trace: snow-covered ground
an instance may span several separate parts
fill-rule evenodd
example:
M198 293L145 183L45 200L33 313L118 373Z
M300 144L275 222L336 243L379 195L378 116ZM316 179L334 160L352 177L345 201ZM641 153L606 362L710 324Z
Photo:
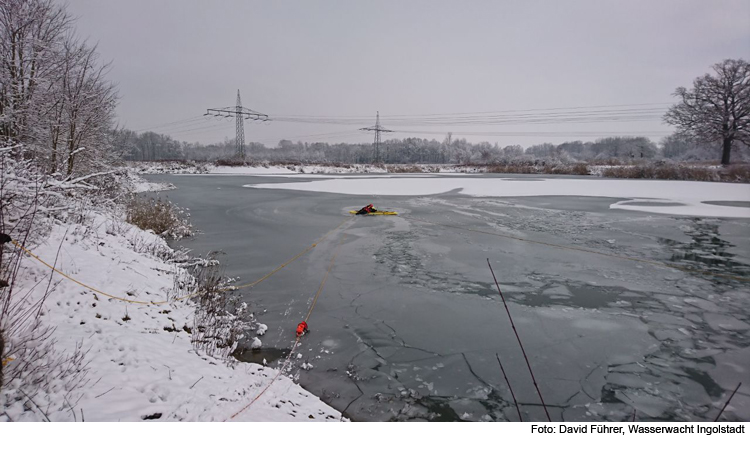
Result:
M152 162L133 163L137 174L201 174L224 175L273 175L314 174L384 174L389 173L389 166L366 164L329 165L323 164L288 164L268 163L244 166L226 166L209 163ZM410 174L473 174L486 172L486 167L482 166L435 165L423 164L409 164L408 167L418 168L421 172L415 172ZM390 165L391 169L398 166Z
M289 165L268 163L244 166L223 166L210 163L160 162L139 162L131 163L134 171L140 174L202 174L225 175L258 175L281 174L314 174L318 173L329 174L375 173L387 173L386 168L365 164L357 164L342 166L294 164Z
M299 173L284 166L271 166L267 167L261 166L209 166L208 173L215 175L257 175L280 174L290 174Z
M571 196L598 197L628 199L613 203L610 208L679 215L718 217L750 218L750 208L709 204L705 202L750 202L750 184L682 181L591 179L546 178L406 177L383 178L379 177L357 178L338 177L333 179L317 180L304 183L249 184L244 186L249 188L284 189L319 192L342 193L354 195L431 195L455 191L471 196L484 197Z
M46 240L30 249L43 260L53 262L59 270L112 295L156 304L129 303L104 296L61 277L30 258L24 258L15 291L18 298L40 298L51 279L51 291L42 308L43 323L54 327L54 351L57 356L70 355L80 348L85 354L87 384L71 392L65 388L66 378L52 378L47 387L31 395L34 401L27 401L25 387L15 381L0 393L0 421L81 421L137 421L144 420L177 421L223 421L240 411L271 382L277 372L271 368L249 363L237 363L231 367L219 360L199 355L192 347L188 328L193 327L193 305L185 301L174 301L174 276L183 270L153 255L169 255L172 251L160 237L99 213L92 213L83 224L54 223ZM341 414L298 386L288 376L280 376L260 399L232 420L251 421L339 421ZM7 369L21 362L14 359L8 363Z
M150 181L138 176L132 172L128 172L128 177L127 181L130 185L133 192L137 193L146 192L163 191L168 190L175 189L174 185L166 183L158 183Z

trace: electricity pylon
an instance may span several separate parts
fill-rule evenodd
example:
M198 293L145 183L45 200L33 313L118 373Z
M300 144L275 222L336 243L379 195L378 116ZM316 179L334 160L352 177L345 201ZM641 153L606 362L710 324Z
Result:
M221 117L236 117L236 144L237 156L243 160L245 159L244 138L244 120L251 119L253 120L268 121L269 119L268 115L243 107L241 103L240 91L238 88L236 106L232 107L216 108L209 108L204 116L207 115Z
M374 131L375 133L374 145L375 145L375 162L376 164L380 162L380 151L379 149L381 141L381 133L393 132L393 130L389 130L381 127L379 119L379 110L376 115L376 123L374 127L361 128L360 131Z

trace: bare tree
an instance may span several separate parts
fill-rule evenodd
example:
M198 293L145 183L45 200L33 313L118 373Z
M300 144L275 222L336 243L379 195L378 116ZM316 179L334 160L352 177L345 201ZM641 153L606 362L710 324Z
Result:
M72 19L65 11L64 7L57 5L51 0L1 0L0 5L0 84L0 135L18 141L27 139L31 134L31 121L45 113L45 108L40 108L35 103L39 93L44 91L57 76L60 60L56 55L61 37L71 28Z
M95 47L89 47L85 42L81 43L73 41L66 43L66 74L61 85L65 105L64 110L64 121L67 131L66 135L67 153L66 176L72 176L75 167L76 155L91 148L108 148L111 137L110 130L112 126L117 99L117 93L114 84L104 79L110 64L97 65L98 54Z
M722 141L722 165L730 164L730 154L735 140L746 144L750 143L750 132L748 128L750 121L750 64L744 60L728 59L714 65L715 75L707 74L694 80L691 91L681 86L676 90L675 95L680 98L681 102L671 107L664 117L665 122L677 127L679 133L700 142L708 143Z
M110 65L100 63L96 48L77 38L73 28L73 20L62 7L51 0L0 0L0 118L0 140L24 144L24 157L37 159L39 164L47 166L48 173L63 173L68 177L99 171L111 164L112 125L117 98L116 87L104 78Z

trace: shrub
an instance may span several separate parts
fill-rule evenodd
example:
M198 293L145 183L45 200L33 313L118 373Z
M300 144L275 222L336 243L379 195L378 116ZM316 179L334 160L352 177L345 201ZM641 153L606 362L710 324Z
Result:
M512 161L499 164L494 164L487 166L486 172L491 173L505 173L528 174L537 174L541 173L546 174L587 175L591 174L587 164L583 163L570 164L568 163L552 163L545 161Z
M620 166L625 164L627 164L622 161L618 159L613 157L608 157L610 158L602 158L593 160L592 163L594 163L597 165L605 165Z
M570 169L569 173L573 175L590 175L590 173L588 165L584 163L577 163L571 166L570 165Z
M675 180L700 181L750 182L750 165L741 165L731 166L728 168L716 169L708 167L699 167L676 164L660 163L662 164L647 165L625 166L607 168L602 171L603 177Z
M737 182L750 183L750 164L733 164L728 167L719 170L719 175L722 181L733 182Z
M148 197L136 196L129 201L126 208L126 221L144 230L151 230L156 234L174 239L178 239L184 237L192 235L192 227L188 221L185 213L170 202L165 200Z
M496 164L488 165L486 171L489 173L512 173L531 174L538 173L538 170L531 161L517 161L513 162Z
M246 164L244 160L237 158L231 158L229 159L219 159L216 161L216 165L221 166L245 166Z
M233 361L230 357L243 337L245 330L252 325L243 319L247 311L247 304L241 301L240 296L233 294L234 289L230 287L231 279L227 279L219 268L216 261L210 256L204 263L193 266L191 272L193 279L192 288L196 290L199 294L191 299L196 303L191 338L192 345L195 349L203 354L221 359L229 363Z
M398 164L390 165L386 166L389 173L422 173L423 171L422 167L414 165Z

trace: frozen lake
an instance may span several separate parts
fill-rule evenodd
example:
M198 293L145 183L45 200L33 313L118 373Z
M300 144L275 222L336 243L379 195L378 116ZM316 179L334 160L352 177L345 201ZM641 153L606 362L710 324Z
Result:
M296 324L303 319L336 248L337 260L309 322L311 333L304 337L291 373L306 388L355 420L519 420L496 357L500 356L525 420L546 420L487 265L489 257L502 288L553 420L631 420L635 409L638 420L713 420L738 382L744 382L722 418L750 421L750 227L747 184L720 198L711 182L703 184L705 197L681 197L681 188L662 196L671 187L659 184L652 196L642 195L642 186L623 197L588 197L574 189L559 191L567 196L537 195L530 185L551 177L517 176L383 176L312 177L159 175L147 179L173 183L178 189L159 194L190 210L192 223L202 232L196 238L178 243L202 254L221 249L226 275L240 277L239 283L255 281L347 219L347 211L373 202L377 208L399 211L399 217L355 217L309 253L243 295L259 321L268 325L262 356L272 361L292 346ZM689 271L535 243L530 240L685 267ZM707 215L722 215L725 210L739 211L731 218L661 214L669 208L682 215L692 205L706 206ZM599 179L554 178L579 182L612 196ZM502 197L486 190L486 186L504 186ZM519 197L507 187L519 183ZM313 365L311 370L299 369L305 361ZM446 186L437 193L432 190L436 184Z

